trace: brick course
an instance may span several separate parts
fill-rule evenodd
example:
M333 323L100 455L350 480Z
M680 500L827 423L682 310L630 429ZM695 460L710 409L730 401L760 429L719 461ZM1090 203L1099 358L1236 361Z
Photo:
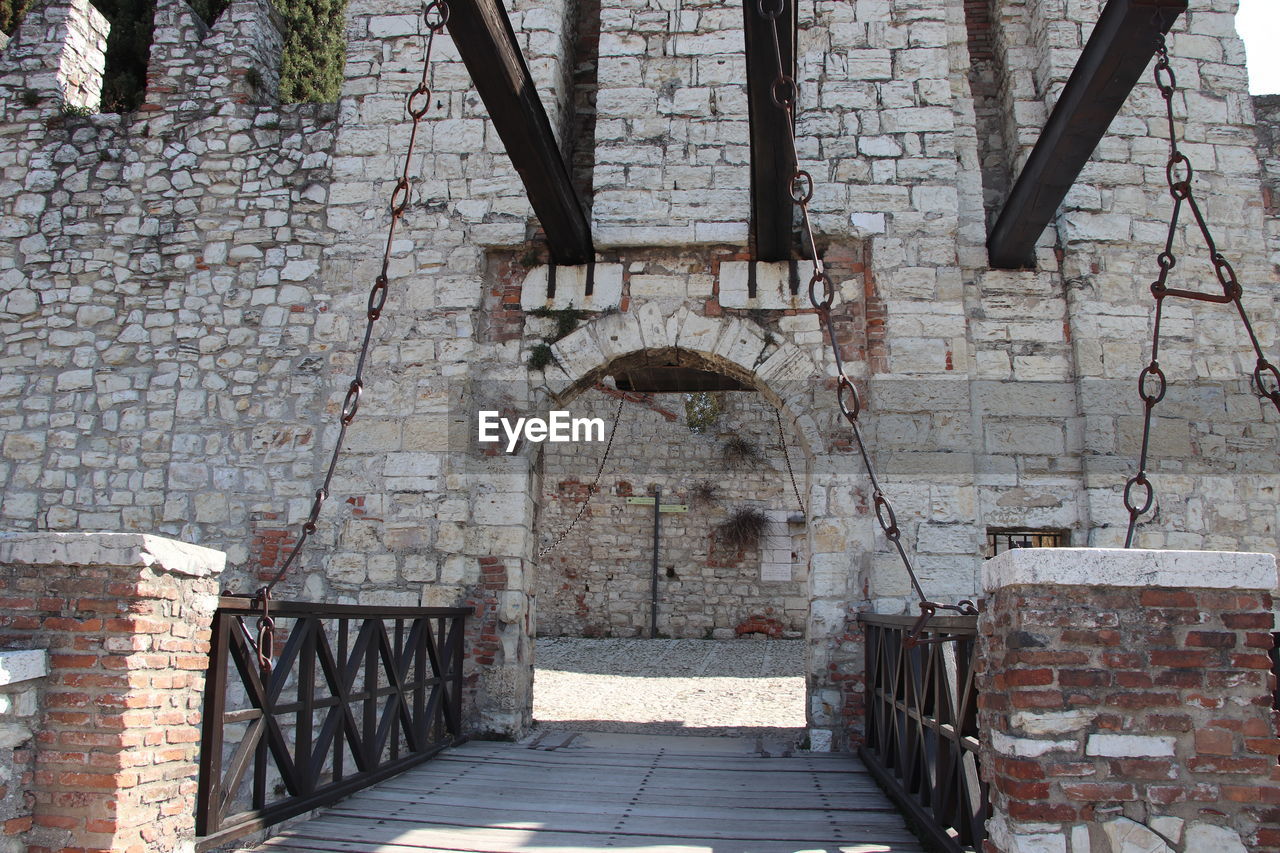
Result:
M1072 853L1105 851L1107 827L1118 818L1154 828L1162 818L1232 830L1253 850L1273 850L1280 825L1277 721L1271 707L1276 692L1268 655L1272 635L1249 629L1272 619L1273 595L1266 590L1164 589L1046 585L1013 585L993 592L980 619L979 721L994 810L988 851L1012 851L1029 836L1063 838L1046 844L1065 853L1074 828L1091 824L1089 847L1069 846Z
M167 540L128 534L14 534L0 538L0 593L8 604L0 614L0 644L7 648L48 649L50 663L34 743L14 759L21 776L13 781L30 803L29 819L20 815L5 823L3 834L20 838L30 853L160 853L181 850L192 843L201 713L211 622L223 557L206 549L175 550Z

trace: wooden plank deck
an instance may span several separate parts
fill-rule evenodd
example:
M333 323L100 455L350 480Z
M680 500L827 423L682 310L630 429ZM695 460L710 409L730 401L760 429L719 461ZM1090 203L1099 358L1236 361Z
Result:
M747 739L561 733L531 744L472 742L451 750L424 765L351 797L255 848L262 853L421 853L425 851L464 851L468 853L576 853L620 849L640 853L920 853L923 849L856 757L805 753L776 757Z

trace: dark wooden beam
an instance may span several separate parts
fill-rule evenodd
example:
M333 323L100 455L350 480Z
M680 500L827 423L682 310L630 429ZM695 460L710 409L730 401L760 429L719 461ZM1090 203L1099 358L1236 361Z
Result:
M988 237L989 261L992 267L1011 269L1035 266L1035 245L1155 54L1158 32L1167 32L1179 15L1187 9L1188 0L1109 0L1041 135Z
M583 264L594 259L589 222L577 194L543 106L501 0L450 0L449 32L516 169L548 241L552 260L559 264Z
M787 112L774 102L774 83L778 76L778 61L771 24L759 11L760 0L744 0L744 21L751 147L751 180L752 196L751 229L755 260L780 261L793 258L795 207L790 194L791 179L796 169L794 150L790 140L792 131ZM776 20L784 72L794 80L796 73L796 23L797 9L795 0L762 0L770 9L782 2L783 10Z

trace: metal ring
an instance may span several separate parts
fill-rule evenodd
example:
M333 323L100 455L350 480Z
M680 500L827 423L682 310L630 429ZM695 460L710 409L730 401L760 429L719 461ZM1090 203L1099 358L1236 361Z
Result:
M757 5L757 9L760 15L765 18L770 20L777 19L785 10L785 0L777 0L777 6L776 10L767 8L766 4L766 0L758 0Z
M1139 378L1139 394L1141 398L1148 407L1154 406L1164 398L1167 385L1165 375L1157 363L1153 363L1141 371ZM1155 394L1147 391L1147 380L1153 376L1159 381Z
M358 412L360 399L362 392L362 383L358 380L352 380L347 391L342 407L340 418L342 425L349 425L353 420Z
M1259 393L1273 399L1280 393L1280 369L1273 365L1264 358L1259 358L1254 371L1254 377ZM1263 373L1268 373L1275 382L1275 388L1268 390L1263 377Z
M328 495L326 489L320 488L316 492L308 519L303 525L303 531L308 535L316 532L318 518L322 507L327 499Z
M806 205L812 200L814 192L814 182L811 174L804 170L799 170L792 176L790 191L793 202L798 205Z
M438 32L447 24L450 16L451 10L448 4L442 0L431 0L424 8L423 14L424 22L431 31Z
M1162 251L1157 257L1157 261L1162 270L1168 271L1173 269L1177 262L1176 256L1168 251Z
M811 277L808 288L810 301L814 308L821 310L829 310L834 302L834 289L829 280L824 273L820 272L816 270ZM824 286L823 299L818 299L814 287L818 282L822 282Z
M398 180L392 194L391 201L392 216L397 217L402 215L408 203L410 186L408 180L402 176Z
M856 388L846 373L842 370L838 379L837 394L837 400L842 414L851 421L855 420L859 417L861 409L861 400ZM852 409L848 404L847 400L852 400Z
M389 293L388 282L386 274L378 274L374 284L369 293L367 311L367 317L370 321L379 319Z
M896 538L901 534L896 522L896 515L892 506L882 493L877 491L874 497L874 503L877 520L886 536L892 539Z
M1171 189L1184 185L1188 186L1188 193L1190 184L1194 176L1194 170L1190 161L1183 153L1179 152L1170 157L1166 167L1166 176ZM1180 167L1185 169L1185 176L1180 175L1176 172Z
M1177 86L1177 81L1176 76L1171 66L1166 58L1161 58L1157 63L1154 70L1155 81L1162 94L1168 96L1173 94ZM1167 76L1167 83L1162 80L1162 74Z
M411 92L407 99L406 107L409 114L415 121L423 118L430 108L431 96L431 91L425 84L421 84ZM424 94L426 97L420 107L415 108L415 99L422 97Z
M1154 490L1151 483L1144 474L1137 474L1127 482L1124 492L1124 505L1133 518L1146 514L1152 505L1154 498ZM1135 507L1131 499L1131 491L1136 484L1146 489L1145 503L1139 508Z
M798 98L798 86L794 78L788 75L784 75L775 79L771 85L770 94L775 105L781 109L790 109L796 102ZM781 89L787 89L787 94L781 94Z
M1223 287L1225 295L1233 299L1237 298L1243 293L1233 267L1220 252L1213 256L1212 260L1218 280Z

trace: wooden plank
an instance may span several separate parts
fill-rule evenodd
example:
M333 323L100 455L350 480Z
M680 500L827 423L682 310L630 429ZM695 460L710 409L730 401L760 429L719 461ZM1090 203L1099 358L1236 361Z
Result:
M699 797L693 806L689 797L677 804L652 804L643 796L633 803L626 803L626 811L631 818L694 818L717 821L735 821L747 815L756 820L767 819L774 822L808 822L818 819L848 817L851 812L867 814L872 822L881 821L888 814L894 823L900 822L895 808L886 802L870 808L845 807L818 805L803 809L787 809L764 806L747 807L739 804L707 804ZM347 801L348 810L372 815L383 809L395 812L406 810L422 815L447 814L455 808L474 807L479 800L473 795L450 794L446 791L424 796L378 789ZM582 799L568 799L551 792L542 792L540 797L511 797L506 791L491 793L492 803L485 803L485 807L500 807L503 815L517 815L523 812L538 814L589 814L612 813L611 809L601 809L598 803Z
M450 0L449 32L519 176L546 236L553 262L566 265L583 264L594 260L590 226L512 27L501 0Z
M876 787L852 793L833 794L824 792L820 795L810 792L776 793L763 786L759 793L721 794L714 792L699 793L696 801L709 807L766 808L803 810L817 807L856 810L888 810L892 808ZM537 789L522 787L503 787L497 796L505 800L535 799L538 795L589 802L604 807L630 803L637 796L632 789L606 792L581 786L557 784ZM427 788L410 785L398 787L382 785L361 794L367 796L380 795L435 796L452 794L474 798L483 796L495 790L491 781L469 783L459 782ZM641 802L653 805L679 805L688 803L691 799L687 792L664 790L645 790L640 797Z
M292 850L331 853L415 853L426 850L464 851L468 853L517 853L522 850L540 853L593 853L618 847L617 840L611 837L574 836L562 833L528 832L513 833L496 830L441 839L408 838L389 841L355 840L339 840L321 834L292 832L266 843L260 850ZM735 845L709 840L703 845L695 839L664 839L654 838L641 845L631 841L624 846L628 853L731 853L748 850L752 853L795 853L796 845L783 842L754 842L747 845ZM864 842L822 845L823 853L922 853L923 849L913 840L890 842Z
M894 835L877 830L865 831L855 826L819 833L814 838L803 835L782 837L777 833L770 837L737 836L722 834L707 837L664 833L656 828L654 832L636 832L625 829L605 832L546 829L537 824L525 826L499 825L466 826L405 822L381 822L326 816L294 831L307 837L334 838L359 838L368 842L405 844L471 850L495 846L502 850L530 850L536 848L528 839L545 835L559 836L574 846L592 847L591 839L598 839L599 849L606 847L604 840L612 840L610 847L630 847L636 842L652 845L674 844L713 847L718 851L723 848L722 842L748 841L752 850L756 850L758 843L778 843L823 845L866 844L895 844L915 840L905 829Z
M762 789L762 783L757 780L742 778L745 774L729 772L670 771L665 773L659 768L648 778L651 784L669 789L680 789L692 791L753 791ZM551 781L545 772L540 774L533 770L505 771L494 767L481 766L466 774L469 779L483 779L508 784L545 785ZM636 773L628 777L615 773L584 773L577 776L574 782L606 790L616 790L639 784L645 777ZM763 783L763 789L776 793L815 791L815 785L804 780L778 779ZM850 792L871 789L865 781L836 779L823 783L822 790L829 793ZM418 777L424 780L438 777Z
M988 237L989 264L999 269L1031 268L1035 266L1035 245L1153 57L1157 46L1156 31L1167 32L1188 4L1186 0L1109 0L1045 127Z
M793 258L795 204L791 196L791 180L797 168L791 136L792 124L787 112L774 101L774 85L779 73L779 59L772 26L760 13L761 0L744 0L744 28L748 91L751 150L751 187L752 195L751 232L754 245L753 259L764 261L784 261ZM797 6L794 0L763 0L766 7L775 8L781 3L782 11L776 20L782 72L794 81L796 74L795 50Z

